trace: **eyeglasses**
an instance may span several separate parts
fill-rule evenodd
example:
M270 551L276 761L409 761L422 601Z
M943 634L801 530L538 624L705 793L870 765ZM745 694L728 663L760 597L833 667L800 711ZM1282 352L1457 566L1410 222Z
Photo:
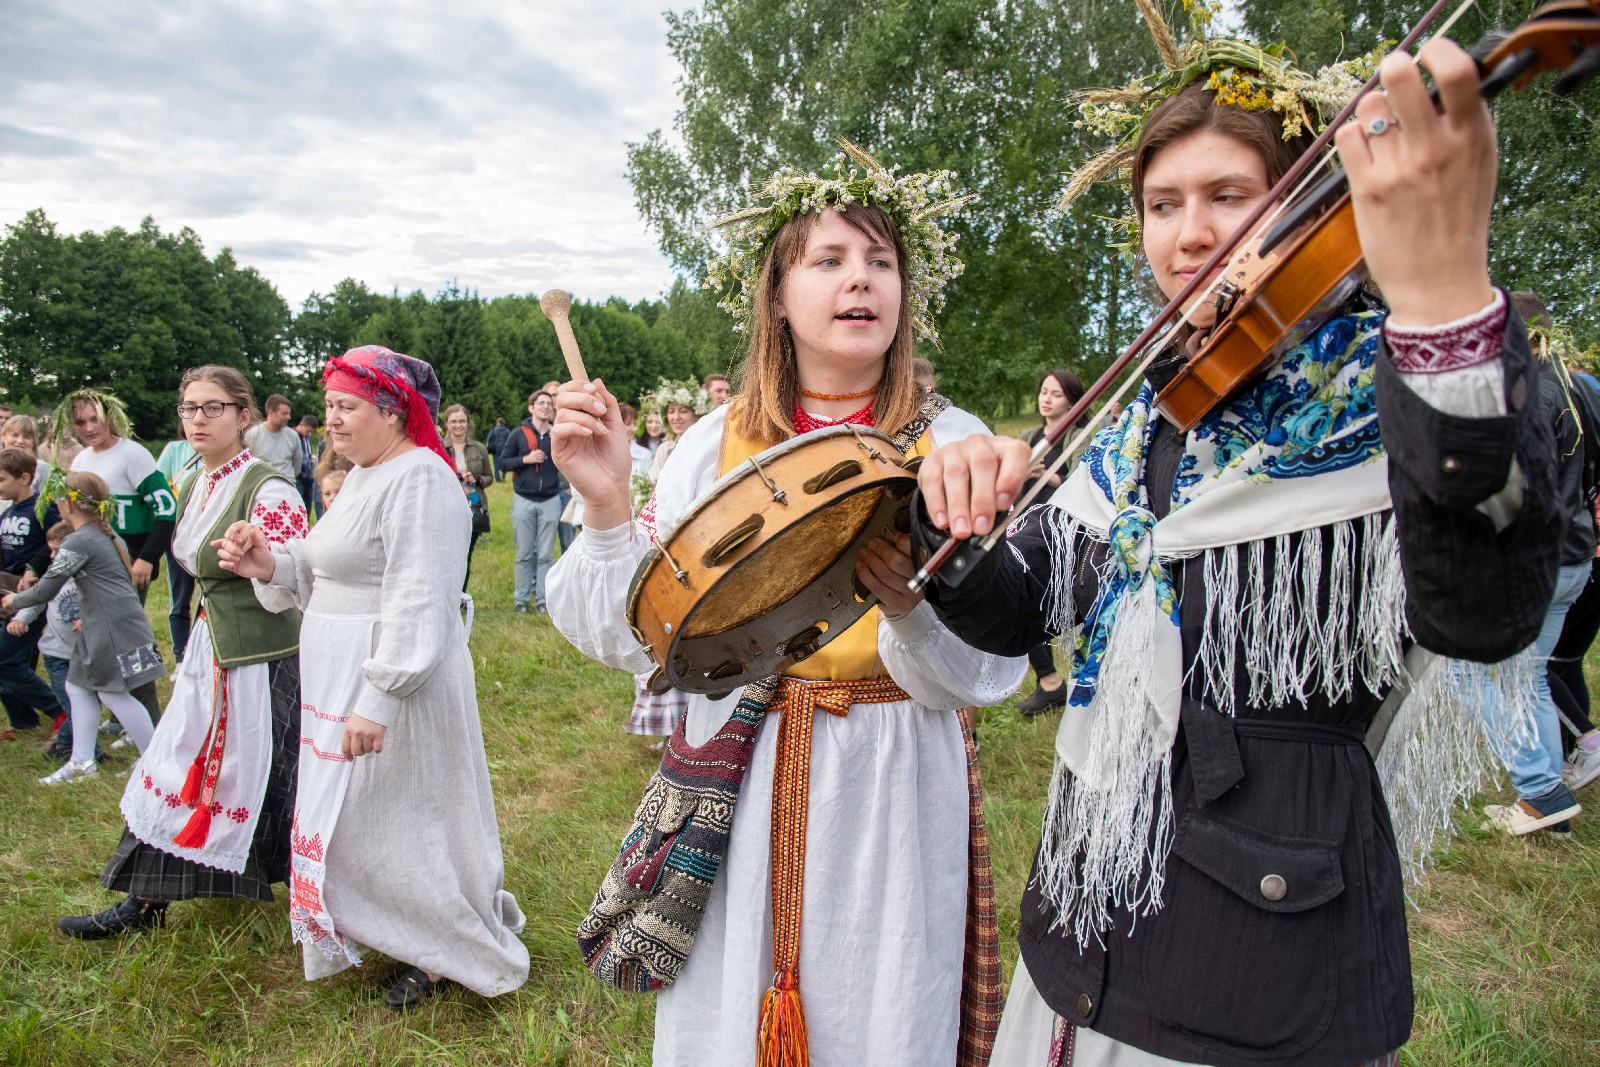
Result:
M186 421L194 419L198 413L202 413L209 419L215 419L221 417L229 406L241 408L244 406L236 402L224 402L212 401L201 404L183 403L176 405L175 411L179 418Z

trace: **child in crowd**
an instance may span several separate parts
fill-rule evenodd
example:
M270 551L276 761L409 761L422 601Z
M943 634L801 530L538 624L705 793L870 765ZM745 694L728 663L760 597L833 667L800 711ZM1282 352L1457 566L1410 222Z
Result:
M318 483L322 501L322 507L324 512L331 507L335 499L341 490L347 475L348 471L344 469L332 469L323 474L320 478Z
M64 477L63 518L74 530L62 543L44 577L25 592L6 595L0 606L8 612L48 603L61 592L68 579L76 578L83 617L90 623L76 632L66 682L73 721L73 751L67 763L40 783L52 785L96 774L95 743L101 703L111 709L141 753L153 735L152 717L131 691L156 680L167 672L156 650L153 633L134 586L132 564L123 545L113 534L105 516L114 503L106 481L88 471L76 471Z
M6 588L17 589L30 568L35 578L46 570L50 562L43 531L57 519L53 509L46 509L43 519L36 511L37 495L34 487L35 457L19 448L0 449L0 498L6 506L0 517L0 551ZM66 710L35 672L37 645L44 622L31 620L30 625L18 628L8 624L0 635L0 700L4 705L10 724L0 735L0 740L17 740L19 732L38 729L40 712L52 719Z
M66 681L79 615L80 598L75 581L68 579L54 599L45 608L37 606L19 610L7 624L7 632L14 636L22 636L42 614L45 621L38 638L38 650L43 660L51 690L63 712L59 715L60 723L47 755L63 760L69 758L72 744L72 717L64 711L70 707ZM68 522L58 521L46 531L46 541L52 558L73 529Z
M33 487L36 492L41 488L52 469L50 464L38 456L38 426L35 419L26 415L12 415L0 425L0 445L6 448L15 448L24 451L35 458L35 469Z

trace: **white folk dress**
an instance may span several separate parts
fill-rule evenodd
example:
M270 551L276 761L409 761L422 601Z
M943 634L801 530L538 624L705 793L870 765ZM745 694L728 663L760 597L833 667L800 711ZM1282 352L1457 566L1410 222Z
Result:
M954 637L923 603L905 617L879 627L878 656L912 700L853 708L846 718L817 711L812 746L800 968L812 1063L819 1067L851 1067L862 1064L952 1064L956 1056L968 872L968 785L964 742L954 708L995 703L1016 690L1027 662L980 653ZM770 859L772 784L778 729L774 721L763 728L742 786L729 847L692 950L678 980L658 995L653 1062L666 1065L754 1064L760 998L773 979ZM549 605L553 621L580 650L610 666L639 674L649 661L626 625L625 592L650 539L642 523L605 531L585 530L551 572ZM669 531L715 480L726 406L690 427L661 474L654 510L658 530ZM688 696L687 740L702 745L733 710L737 694L716 702L697 694ZM976 420L958 415L936 420L931 431L939 444L959 439Z
M526 981L530 956L518 937L525 920L514 897L503 888L503 860L476 701L474 674L460 608L470 532L470 514L453 470L433 452L418 448L372 468L351 470L338 500L303 541L271 546L278 565L270 583L257 583L258 595L270 610L301 606L302 742L291 873L291 919L309 980L355 965L368 948L449 978L486 997L511 991ZM340 756L339 739L351 713L386 726L382 751L351 760Z
M130 774L120 807L130 833L147 845L183 859L236 874L245 870L260 813L272 762L272 711L268 663L257 663L226 669L227 721L221 766L214 796L215 808L206 842L201 848L181 847L172 841L189 820L193 809L177 800L196 755L207 742L219 689L213 675L214 658L208 621L202 615L194 624L186 654L174 676L172 694L149 745ZM188 510L175 530L171 548L174 560L192 575L198 570L198 554L221 516L230 509L252 455L247 450L215 471L199 473ZM305 538L309 525L303 502L292 484L273 477L259 486L250 514L269 542L278 545Z

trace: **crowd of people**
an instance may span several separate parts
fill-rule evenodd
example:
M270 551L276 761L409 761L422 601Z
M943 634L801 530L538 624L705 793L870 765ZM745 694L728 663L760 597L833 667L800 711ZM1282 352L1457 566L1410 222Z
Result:
M61 917L62 933L91 940L162 926L171 903L201 897L268 899L281 881L308 980L384 955L404 964L384 999L404 1011L453 982L491 998L527 980L522 908L508 888L476 697L467 578L495 485L509 479L515 615L543 614L582 652L637 679L618 724L663 748L662 768L579 933L587 966L616 987L656 990L656 1063L1394 1065L1411 1032L1413 999L1403 883L1495 756L1518 795L1487 815L1510 835L1568 833L1600 760L1581 663L1600 626L1595 499L1600 488L1600 384L1576 367L1537 295L1494 288L1486 264L1494 131L1467 54L1440 40L1421 53L1439 91L1436 110L1414 62L1393 57L1338 139L1370 275L1274 365L1181 429L1161 397L1217 323L1217 304L1197 303L1130 403L1087 412L1073 371L1049 369L1037 381L1037 429L1003 438L943 397L916 341L934 342L941 287L959 272L940 218L960 205L944 175L899 174L851 147L833 177L780 172L724 224L728 309L749 340L739 379L665 380L629 405L598 381L548 382L529 393L525 420L496 419L483 441L425 361L373 345L328 360L321 420L254 391L238 369L208 364L185 372L173 403L182 435L153 458L112 392L74 389L45 420L5 412L0 428L5 627L0 662L8 741L36 737L63 761L43 786L97 776L105 708L136 755L101 882L120 896L101 912ZM920 467L906 530L865 544L855 570L866 614L778 676L722 696L670 689L630 626L629 589L639 564L721 479L775 444L838 425L877 428ZM1173 300L1308 142L1320 107L1282 59L1240 73L1237 50L1201 40L1190 76L1147 99L1102 175L1127 172L1137 241L1162 296ZM1024 715L1062 712L1038 850L1020 907L1021 958L1005 992L973 712L1015 693L1033 667ZM915 592L910 579L944 541L986 535L1003 523L996 549ZM168 672L143 602L164 561L171 595L171 694L161 707L154 683ZM1452 168L1398 166L1408 151L1461 161ZM1037 485L1039 504L1007 515Z

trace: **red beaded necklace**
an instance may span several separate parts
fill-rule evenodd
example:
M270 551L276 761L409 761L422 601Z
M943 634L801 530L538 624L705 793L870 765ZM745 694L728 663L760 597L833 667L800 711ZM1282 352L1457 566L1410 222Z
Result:
M869 401L867 405L857 411L836 420L810 415L797 403L794 410L794 422L797 433L805 433L819 428L847 423L864 426L876 426L873 414L873 402Z

